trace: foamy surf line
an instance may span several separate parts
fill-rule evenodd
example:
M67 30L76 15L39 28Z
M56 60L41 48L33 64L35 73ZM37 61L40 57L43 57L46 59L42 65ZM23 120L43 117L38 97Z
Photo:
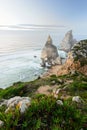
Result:
M25 51L21 52L23 51L13 53L0 57L0 88L5 88L12 85L15 82L21 81L25 82L26 81L30 81L35 79L40 75L42 75L45 71L46 73L46 69L41 67L41 60L40 56L41 54L41 50L26 50L28 51ZM59 50L59 55L62 55L60 56L64 57L67 55L64 52L60 51Z

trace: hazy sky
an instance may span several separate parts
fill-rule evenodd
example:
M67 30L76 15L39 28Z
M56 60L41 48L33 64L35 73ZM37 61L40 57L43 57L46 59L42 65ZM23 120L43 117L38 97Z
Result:
M46 25L61 25L66 26L73 29L79 31L77 32L82 31L85 35L87 32L87 0L0 0L0 25L5 25L12 24L10 25L19 24L29 24Z

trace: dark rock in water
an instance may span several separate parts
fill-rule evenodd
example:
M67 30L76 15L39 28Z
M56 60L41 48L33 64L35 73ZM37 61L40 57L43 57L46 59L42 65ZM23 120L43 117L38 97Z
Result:
M60 64L61 64L61 59L58 54L57 47L56 46L52 44L52 40L50 36L49 36L45 45L43 49L41 54L42 64L41 63L42 67L46 67L46 63L51 66L53 65Z
M61 43L61 49L67 52L69 52L74 44L77 42L75 38L74 40L72 33L72 30L71 30L66 33L64 38Z
M34 57L35 58L37 58L36 54Z

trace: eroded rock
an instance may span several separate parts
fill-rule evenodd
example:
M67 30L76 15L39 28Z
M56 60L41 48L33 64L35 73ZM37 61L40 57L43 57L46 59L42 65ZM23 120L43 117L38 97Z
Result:
M54 44L53 46L52 40L53 39L49 36L45 45L41 53L42 64L40 64L44 67L48 66L46 65L47 63L49 67L50 64L50 66L54 65L61 64L61 59L58 54L57 48Z
M75 38L74 40L72 33L72 30L71 30L66 33L64 38L61 43L61 49L67 52L69 52L74 44L77 42Z

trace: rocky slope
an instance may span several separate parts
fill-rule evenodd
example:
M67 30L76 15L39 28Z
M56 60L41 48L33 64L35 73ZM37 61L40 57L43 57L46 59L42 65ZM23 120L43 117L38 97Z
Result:
M57 48L54 44L53 46L52 40L53 39L49 36L45 45L41 53L42 65L44 68L46 66L46 62L47 64L53 66L51 65L61 64L61 60L58 54Z
M74 73L76 71L80 72L86 75L87 75L87 40L83 40L79 42L73 46L71 50L68 54L67 58L64 64L62 65L58 65L54 66L50 69L49 69L47 73L42 76L44 77L48 77L48 76L53 74L58 75L62 75L70 73Z
M64 38L60 44L61 45L61 49L67 52L69 52L74 44L77 42L75 38L74 40L72 33L72 30L71 30L66 33Z
M87 40L81 40L81 41L77 43L77 44L73 46L72 50L71 50L75 61L79 61L82 67L83 66L87 64Z
M87 40L81 40L81 41L74 45L71 50L68 54L68 56L64 65L62 66L61 67L58 71L57 74L59 75L63 74L67 74L71 72L72 74L74 71L78 71L86 75L87 75Z

